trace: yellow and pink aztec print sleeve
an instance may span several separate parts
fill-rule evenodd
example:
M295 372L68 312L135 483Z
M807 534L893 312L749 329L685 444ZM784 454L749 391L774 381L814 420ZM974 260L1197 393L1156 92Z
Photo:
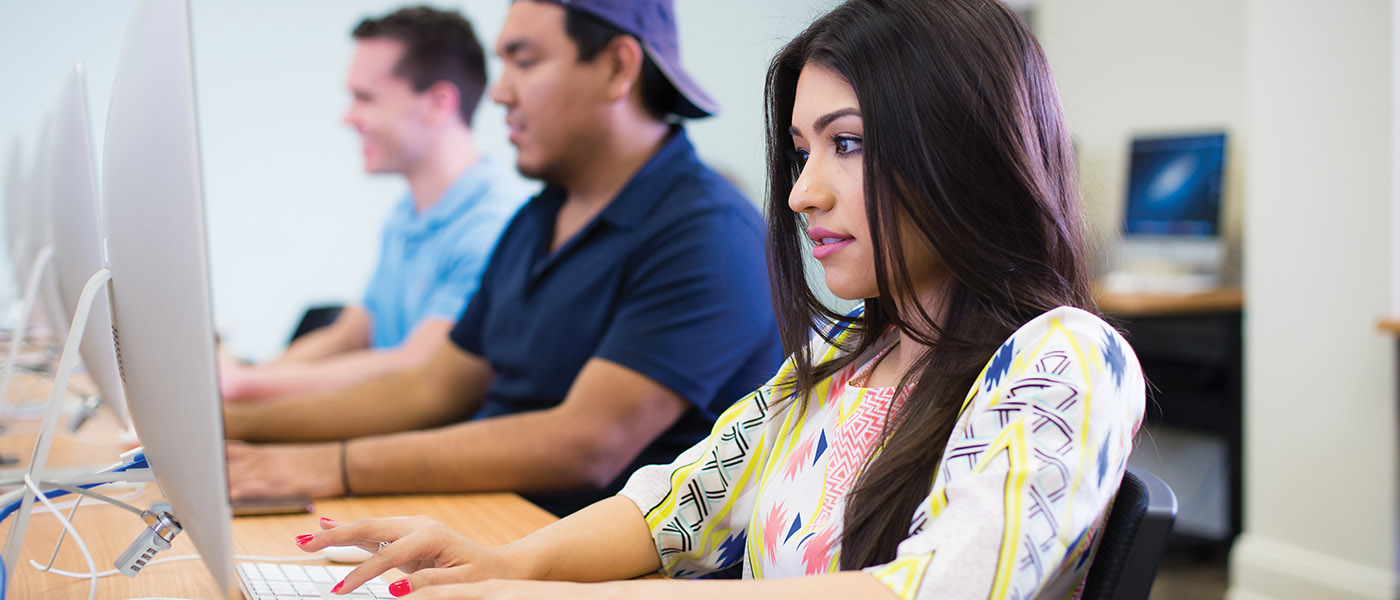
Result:
M728 568L743 561L749 528L771 439L765 435L772 411L781 409L787 402L776 389L779 382L789 380L793 364L790 356L769 382L736 403L720 416L708 437L684 452L672 464L646 466L634 473L619 494L633 500L642 511L658 548L664 573L675 578L691 578ZM819 340L813 344L814 362L819 363L837 356L838 349ZM837 340L844 340L850 332L842 331Z
M915 514L909 537L899 546L895 561L866 569L902 598L1076 598L1105 513L1121 479L1144 408L1145 390L1142 372L1130 347L1110 326L1087 312L1062 306L1026 324L997 351L970 392L940 464L929 498Z
M755 484L766 450L763 432L773 394L770 386L791 367L786 362L776 378L733 405L720 416L708 437L684 452L672 464L646 466L635 472L619 494L633 500L642 511L658 548L664 573L673 578L690 578L724 569L742 561L747 529L757 488Z

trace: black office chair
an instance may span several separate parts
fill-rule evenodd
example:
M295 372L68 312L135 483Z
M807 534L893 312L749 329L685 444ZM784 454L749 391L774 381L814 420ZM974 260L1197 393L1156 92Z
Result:
M343 305L323 305L308 308L290 338L289 343L310 332L333 323L344 308Z
M1100 540L1098 549L1086 577L1083 600L1115 599L1122 600L1144 600L1148 598L1177 513L1176 496L1168 485L1149 471L1129 465L1124 475Z

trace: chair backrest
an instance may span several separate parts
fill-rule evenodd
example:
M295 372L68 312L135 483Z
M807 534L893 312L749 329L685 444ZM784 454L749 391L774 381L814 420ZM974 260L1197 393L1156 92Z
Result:
M1099 545L1085 581L1083 600L1113 599L1132 600L1148 598L1177 512L1176 496L1168 485L1149 471L1129 465L1124 475L1102 534Z
M302 336L315 330L329 325L335 321L343 309L344 305L324 305L308 308L288 341L289 344Z

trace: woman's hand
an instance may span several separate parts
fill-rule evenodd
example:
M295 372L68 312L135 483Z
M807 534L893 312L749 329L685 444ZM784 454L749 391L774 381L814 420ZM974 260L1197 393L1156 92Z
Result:
M392 568L397 568L412 575L391 584L391 591L397 595L439 584L476 582L491 579L510 579L527 577L523 561L510 556L501 548L482 545L425 516L359 520L343 524L324 518L320 520L322 531L298 537L297 542L304 551L313 552L332 546L357 546L374 554L345 577L332 591L345 594Z

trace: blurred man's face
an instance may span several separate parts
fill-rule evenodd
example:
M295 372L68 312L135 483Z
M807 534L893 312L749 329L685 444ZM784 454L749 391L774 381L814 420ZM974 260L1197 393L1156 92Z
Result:
M433 131L430 125L430 103L425 94L416 93L408 80L395 74L394 68L404 51L404 43L386 38L371 38L358 41L346 83L352 98L351 104L344 116L344 121L355 129L361 138L365 171L372 173L406 173L422 160L430 147Z
M517 168L525 176L556 184L591 161L596 151L597 132L605 126L602 114L609 104L606 94L608 75L602 55L582 64L577 59L577 47L565 32L565 12L562 7L547 3L523 1L512 3L495 49L504 62L503 74L491 91L492 100L506 107L510 142L517 148Z

